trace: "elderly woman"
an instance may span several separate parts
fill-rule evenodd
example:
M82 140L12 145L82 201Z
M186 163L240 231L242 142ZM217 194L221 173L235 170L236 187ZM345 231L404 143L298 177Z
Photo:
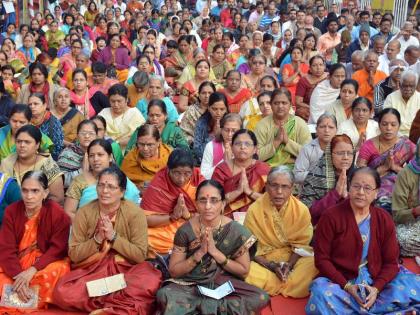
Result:
M244 225L255 235L258 240L256 256L251 264L250 271L246 278L246 282L254 285L264 290L272 296L282 294L282 296L299 298L309 295L309 285L318 272L314 266L313 251L310 244L313 234L310 214L307 207L292 195L294 180L293 174L287 166L280 166L274 168L269 172L266 185L266 192L250 206L246 215Z
M295 163L293 173L294 173L295 183L302 184L310 171L312 169L317 165L323 155L326 148L336 134L337 130L337 124L335 116L327 113L323 113L318 119L316 127L316 138L309 143L304 145L298 155Z
M14 203L7 208L0 233L0 250L2 254L0 260L0 288L3 292L2 296L3 302L0 310L1 314L19 314L26 309L20 307L26 304L32 309L45 310L52 301L53 290L59 278L70 271L70 266L66 258L70 224L70 220L63 210L60 205L48 199L48 180L45 174L39 171L29 171L22 177L22 200ZM5 305L6 300L11 302Z
M56 117L52 115L48 108L44 94L36 92L36 93L31 94L28 100L28 105L32 112L31 124L37 127L40 131L48 136L54 144L54 148L51 154L54 160L57 160L58 157L63 148L63 143L64 139L63 130L61 125L59 121Z
M357 162L358 167L368 166L377 170L381 177L381 185L378 189L377 201L377 205L391 212L392 194L398 174L403 168L406 162L409 162L413 157L415 153L415 145L405 136L399 135L399 129L401 122L400 114L396 109L390 108L386 108L379 113L378 117L378 121L380 133L379 135L364 142L360 149Z
M154 177L145 191L143 195L140 207L144 210L147 217L148 229L149 256L153 256L157 253L162 254L168 254L173 247L174 236L178 228L196 212L195 193L198 185L203 179L198 168L194 168L194 161L191 153L182 149L176 149L169 155L167 166L159 171Z
M61 87L55 91L54 96L54 104L50 110L52 115L54 115L60 122L63 130L64 138L64 146L68 146L72 144L77 138L77 127L81 121L85 120L83 116L76 108L69 106L71 105L70 92L68 89Z
M335 102L340 92L340 87L345 78L346 72L344 65L340 64L333 64L329 70L329 77L323 81L317 84L312 93L309 104L310 110L309 123L315 124L320 115L325 112L328 107Z
M29 106L21 104L17 104L12 107L10 114L9 124L1 128L0 129L0 160L4 159L11 154L16 152L16 148L15 137L18 130L22 126L30 124L32 117L32 112ZM50 138L43 133L40 144L40 149L44 152L53 152L53 144Z
M335 116L337 121L337 126L339 126L345 121L351 118L352 114L352 105L353 101L357 98L358 88L359 86L356 80L350 79L346 79L341 83L339 95L339 98L326 109L326 113L327 112Z
M245 87L241 87L242 77L241 73L236 70L229 70L226 75L226 84L224 89L220 90L226 97L228 102L229 112L234 113L239 113L242 107L245 102L250 100L252 96L250 89Z
M337 134L347 134L352 140L354 146L357 152L365 141L378 136L380 132L378 126L377 122L370 118L373 114L373 109L372 104L367 98L363 97L358 97L353 101L352 106L352 112L351 117L340 124Z
M199 310L204 314L217 313L250 315L256 313L268 303L268 297L265 292L243 281L250 269L252 254L251 248L255 245L256 238L245 227L223 215L223 209L226 203L224 190L218 182L211 180L201 182L197 189L196 195L198 214L185 223L176 231L173 250L169 264L169 271L172 278L168 280L168 284L158 291L157 296L158 305L161 312L168 315L191 314ZM235 293L217 300L208 298L199 291L198 285L212 289L228 282L232 284L235 289Z
M77 211L77 210L92 201L98 199L97 190L97 177L101 171L112 166L114 162L113 159L111 146L108 141L101 139L92 140L86 150L87 158L87 166L82 171L82 173L74 178L66 192L66 198L64 204L64 209L73 221ZM124 198L134 203L139 204L139 191L133 183L128 178L127 183L127 187L124 194Z
M295 160L303 145L311 141L311 134L304 120L299 117L290 114L290 110L292 103L292 99L290 91L283 87L274 91L271 97L272 114L266 117L256 124L255 132L258 142L258 152L260 160L267 161L270 166L287 165L293 168Z
M108 95L111 107L109 108L105 108L98 114L105 118L107 127L106 131L108 136L118 143L123 151L127 145L131 136L137 127L145 123L143 116L137 109L128 107L128 89L122 84L115 84L108 90Z
M100 53L98 60L99 61L112 68L115 69L115 74L117 79L121 82L126 81L128 76L128 69L130 65L131 61L127 48L121 46L121 40L119 34L111 34L108 39L108 44Z
M313 225L316 225L323 211L332 205L347 197L347 177L349 170L351 170L354 163L354 151L351 139L346 135L336 135L331 140L331 142L325 149L324 155L320 158L316 166L309 171L303 183L299 196L300 200L310 209Z
M275 75L271 68L266 67L266 57L258 52L253 55L251 53L252 49L250 53L251 56L248 61L250 65L250 71L245 74L243 79L247 88L251 91L253 95L257 95L261 88L260 84L259 84L261 80L264 76L269 75L275 77ZM241 68L237 68L242 74Z
M134 182L141 192L145 190L156 173L166 166L170 154L172 150L168 145L162 143L161 140L159 130L155 125L145 124L138 129L136 147L129 151L122 162L121 169L127 176L130 180Z
M36 62L29 66L30 83L24 84L21 89L16 102L23 104L28 104L29 96L33 93L37 92L43 94L46 100L46 103L50 108L54 102L54 92L58 89L57 85L49 83L47 79L48 79L48 70L43 64Z
M418 237L420 229L420 220L418 219L420 215L419 183L420 175L420 141L417 144L415 155L398 174L395 185L393 186L392 199L392 212L394 221L397 225L396 228L397 236L400 246L400 251L402 256L418 256L420 252L420 242Z
M324 314L329 313L331 308L341 314L367 312L374 314L382 314L391 312L414 313L420 300L417 293L420 289L420 283L417 276L398 264L399 252L394 223L388 213L382 209L372 206L372 202L375 200L380 183L380 176L375 170L366 167L355 170L349 177L349 198L325 211L316 228L314 249L315 255L315 264L319 271L320 277L313 281L310 289L311 295L306 307L306 314Z
M133 313L152 314L154 310L155 294L160 286L161 280L161 273L145 260L147 256L147 225L145 215L134 203L124 200L124 195L127 185L127 177L116 167L105 169L98 174L98 182L97 187L98 199L79 209L72 226L72 231L69 243L69 256L75 269L59 281L54 292L54 302L61 308L86 312L101 311L105 313L111 310L116 313ZM121 284L123 289L102 296L90 297L86 289L86 281L109 277L123 273L125 277Z
M225 149L226 158L215 167L212 178L223 185L226 196L226 202L224 214L231 216L238 212L246 212L249 206L262 195L269 170L269 166L264 162L255 159L257 148L257 140L253 132L246 129L242 129L235 132L231 138L230 144L228 139L224 140L228 143L228 150ZM226 123L222 130L227 129Z

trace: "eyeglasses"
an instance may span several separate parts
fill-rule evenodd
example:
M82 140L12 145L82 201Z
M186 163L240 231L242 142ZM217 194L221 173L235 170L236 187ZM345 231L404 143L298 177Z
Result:
M102 191L105 191L103 190L108 189L110 191L115 191L119 189L119 187L117 186L112 185L103 183L98 183L97 186L98 189Z
M157 144L155 143L145 143L137 142L137 146L139 147L148 148L152 148Z
M219 204L217 203L221 202L221 199L217 198L211 198L207 199L205 198L201 198L197 200L197 203L203 206L207 205L209 203L213 206Z
M247 141L237 141L233 143L234 146L239 147L244 147L249 148L254 146L255 145L251 142Z
M352 158L353 154L353 151L339 151L337 152L331 152L334 154L341 157L347 156L351 156Z
M96 133L94 132L88 132L82 131L78 133L80 134L79 135L83 137L92 137L96 136Z
M359 192L362 188L366 194L369 194L373 192L377 188L372 188L372 187L367 185L365 186L358 184L352 184L350 187L351 190Z

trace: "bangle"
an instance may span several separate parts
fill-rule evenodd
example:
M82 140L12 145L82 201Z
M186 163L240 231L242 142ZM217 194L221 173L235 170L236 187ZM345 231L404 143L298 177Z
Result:
M187 217L183 217L183 219L187 220L191 219L191 215L192 216L190 212L189 212Z
M103 244L96 239L96 234L94 234L93 237L94 241L99 245Z
M226 256L225 255L225 259L221 264L221 266L224 267L228 264L229 260L230 259Z
M112 242L114 242L115 241L117 237L117 233L114 231L111 241Z
M344 287L344 291L348 291L349 287L353 284L351 282L347 282Z

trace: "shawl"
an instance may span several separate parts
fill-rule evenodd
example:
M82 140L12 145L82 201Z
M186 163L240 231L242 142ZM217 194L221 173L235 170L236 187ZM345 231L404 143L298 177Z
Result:
M310 106L311 110L309 122L313 122L316 123L318 116L322 114L329 106L333 104L338 97L341 89L334 89L331 85L329 79L326 79L318 84L314 89L310 98ZM316 111L313 110L313 107L316 107Z
M193 59L192 54L190 54L186 56L182 54L181 54L179 50L176 50L170 57L166 58L166 68L170 68L171 67L175 68L179 70L183 70L187 65L191 63Z
M313 234L313 228L311 222L311 217L308 208L300 201L295 197L292 194L280 210L276 209L271 202L270 197L266 192L262 197L256 200L249 208L243 225L250 230L252 234L254 234L258 240L256 256L268 256L268 259L277 261L287 259L295 248L301 248L312 251L310 244Z
M161 214L168 214L172 212L177 202L179 195L183 194L186 206L190 212L196 212L196 208L194 200L190 196L184 189L175 185L169 177L169 169L166 167L157 172L152 180L148 188L144 193L140 207L144 210ZM198 186L200 182L204 180L198 168L194 168L192 176L190 180L190 184L194 189Z
M70 109L60 120L61 125L63 126L73 118L78 112L78 110L72 107Z
M90 100L97 91L97 89L93 88L89 88L84 94L80 96L75 93L74 91L70 91L70 95L71 101L75 106L77 110L78 110L82 113L85 118L89 118L95 116L96 112L91 103Z
M121 166L121 170L126 174L126 176L138 186L144 186L146 182L152 180L153 176L160 170L166 166L169 156L172 150L170 147L164 144L160 144L158 150L158 155L156 159L149 159L147 160L140 158L138 148L132 149L125 157L123 161Z
M420 175L420 157L419 153L420 145L420 138L417 142L416 148L415 155L410 161L408 164L408 167L414 174L419 175Z
M229 112L232 113L239 113L241 108L244 103L252 98L252 94L250 90L247 88L240 88L240 90L233 96L232 96L228 93L226 89L221 90L220 92L224 94L226 96L228 103Z

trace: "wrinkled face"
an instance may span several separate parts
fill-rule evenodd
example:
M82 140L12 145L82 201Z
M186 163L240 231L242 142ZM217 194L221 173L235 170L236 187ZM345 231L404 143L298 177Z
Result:
M143 135L145 136L138 137L136 145L137 145L138 151L140 158L145 159L149 159L157 156L158 155L159 147L159 141L155 139L152 135Z
M148 111L148 121L152 124L154 125L159 129L164 127L167 117L167 115L161 111L163 110L158 106L151 106Z
M87 88L87 80L85 76L81 73L76 73L73 78L74 91L80 91L78 92L85 91Z
M224 124L223 128L221 128L221 134L224 141L227 142L231 143L234 133L240 129L241 127L240 123L236 121L229 121Z
M172 181L176 186L180 187L184 187L191 179L193 173L193 169L188 166L180 166L169 170L169 176Z
M45 114L47 107L47 105L46 104L42 102L42 100L35 96L31 96L28 100L28 105L30 108L32 112L33 117L41 117Z
M253 37L253 41L254 47L261 47L263 38L261 34L259 33L254 33Z
M384 41L376 41L375 43L374 41L373 49L378 55L382 55L384 53L385 43Z
M263 117L265 117L272 114L271 103L270 97L268 95L264 95L264 96L259 97L258 102L259 107Z
M358 58L352 57L352 68L353 72L355 72L359 70L363 69L363 62L361 58L357 57Z
M221 198L220 192L216 188L212 186L208 185L201 188L197 196L196 205L197 203L197 209L200 214L200 216L203 220L207 222L211 222L219 218L222 213L225 206L225 202Z
M10 117L9 122L11 129L12 135L15 135L18 129L19 129L23 126L29 124L29 120L25 117L24 113L15 113Z
M339 68L331 75L330 79L330 83L332 87L336 89L340 88L341 84L345 79L345 69L341 68Z
M100 204L104 206L111 206L116 204L123 198L125 191L120 188L116 176L112 174L104 174L98 179L97 189L98 199Z
M339 172L343 170L347 170L351 167L353 160L354 153L353 152L353 147L352 145L345 142L338 142L332 150L332 159L333 165Z
M411 98L413 96L416 89L416 81L414 76L407 76L409 77L405 77L401 84L401 92L403 99L407 100Z
M128 99L121 95L112 95L108 97L110 102L112 113L117 116L121 115L125 113L127 109Z
M215 102L208 108L209 112L212 117L212 119L216 121L220 121L223 116L227 113L227 105L222 101L219 101Z
M93 140L97 138L97 134L94 128L91 124L84 124L80 129L78 133L78 139L82 148L86 149Z
M65 90L60 90L62 91L58 92L54 100L54 103L56 107L63 111L67 110L70 106L71 101L70 96L70 94Z
M270 198L271 203L275 206L278 210L282 208L284 204L288 201L290 197L292 192L293 184L290 180L288 176L284 174L279 174L271 177L267 181L266 186L266 190Z
M324 118L317 126L316 129L316 133L318 138L320 142L326 144L330 142L332 138L336 135L337 129L337 128L332 119L328 118Z
M379 126L381 134L382 137L386 140L392 140L396 138L394 137L397 137L400 125L398 119L395 115L391 113L388 113L381 117L383 118L379 121Z
M403 66L401 63L401 67L399 67L393 70L390 74L391 79L395 81L399 81L401 77L401 75L404 70Z
M239 90L241 83L241 77L239 73L237 72L232 72L226 80L227 89L233 92L235 92Z
M364 103L359 103L352 109L352 113L353 119L355 123L363 124L367 124L371 114L371 109Z
M16 152L19 158L22 159L27 159L32 157L35 156L39 148L39 143L36 143L35 139L26 132L22 132L16 137L15 141L16 145Z
M48 189L44 189L40 182L34 178L27 178L22 184L21 191L22 195L22 199L25 205L26 211L35 211L41 208L43 200L47 198L49 192Z
M271 106L274 118L278 120L282 120L288 116L290 110L291 102L287 97L285 94L277 94L274 98L271 103Z
M364 65L366 69L368 72L376 70L379 64L378 60L378 56L376 54L370 53L366 56L364 63Z
M149 94L151 99L158 99L163 98L164 89L160 81L159 80L152 79L149 83Z
M358 172L353 177L349 187L349 196L350 202L352 206L360 209L368 207L376 198L377 194L377 190L376 183L374 178L371 174L364 172Z
M77 68L84 69L88 67L89 65L89 59L83 55L79 55L77 56L76 57L76 66Z

